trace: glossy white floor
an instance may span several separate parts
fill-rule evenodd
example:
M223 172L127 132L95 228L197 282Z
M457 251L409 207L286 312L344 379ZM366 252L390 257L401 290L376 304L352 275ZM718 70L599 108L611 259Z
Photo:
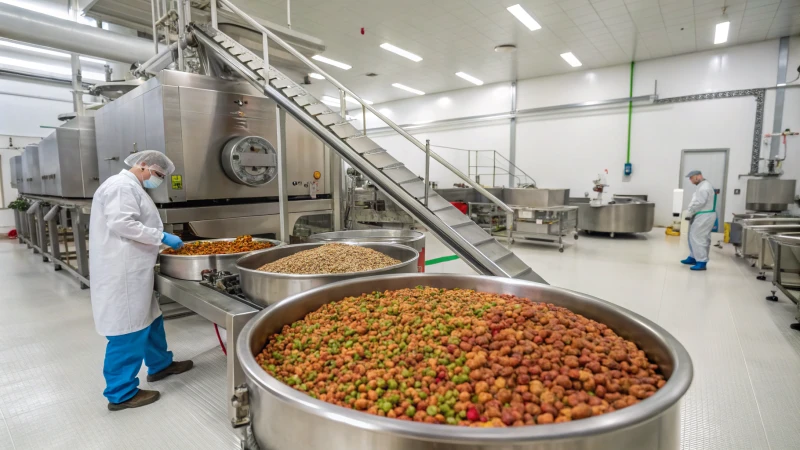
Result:
M654 320L676 336L689 350L695 366L694 384L682 404L683 449L795 449L800 439L800 333L787 328L794 320L794 305L783 297L777 304L764 301L770 284L755 279L755 272L743 261L733 257L732 247L713 249L708 273L691 273L677 262L687 253L679 238L666 238L660 228L645 236L616 238L584 236L577 242L571 240L563 254L547 244L516 243L515 251L552 284L588 293L623 306ZM143 409L109 413L103 396L102 362L105 340L94 332L88 296L69 275L57 272L21 244L0 242L0 269L5 282L0 295L0 449L169 449L184 448L205 449L238 448L237 435L227 426L223 387L225 359L218 347L211 323L195 316L166 322L167 337L177 359L193 358L197 367L190 372L151 385L164 393L160 401ZM470 272L462 261L452 261L428 267L430 272ZM429 237L427 253L428 260L451 253Z

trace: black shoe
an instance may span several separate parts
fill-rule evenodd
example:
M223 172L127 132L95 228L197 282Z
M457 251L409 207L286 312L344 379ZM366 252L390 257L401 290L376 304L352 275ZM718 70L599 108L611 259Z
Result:
M193 363L190 359L186 361L174 361L166 368L154 374L147 376L147 382L153 382L158 381L163 379L170 375L183 373L189 370L193 367Z
M133 397L126 401L119 403L108 403L108 410L113 411L118 411L126 409L142 407L154 403L161 397L159 391L145 390L140 389Z

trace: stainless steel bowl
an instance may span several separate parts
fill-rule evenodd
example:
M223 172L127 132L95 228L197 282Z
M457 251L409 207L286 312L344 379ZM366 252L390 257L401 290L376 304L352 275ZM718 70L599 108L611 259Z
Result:
M254 252L242 258L236 263L240 274L240 284L243 294L250 300L266 307L277 303L291 296L317 287L351 278L366 277L373 275L397 273L410 273L417 272L417 261L420 255L417 251L405 245L385 243L346 243L352 245L369 248L401 261L399 264L370 271L336 274L288 274L264 272L256 269L266 264L305 250L309 250L324 245L324 243L308 243L280 247Z
M626 203L609 204L597 207L586 204L578 204L579 209L578 226L581 230L598 232L619 233L645 233L651 231L654 224L655 204L647 202L632 202Z
M658 325L626 309L587 295L551 286L526 281L486 276L435 274L402 274L377 276L348 280L301 293L257 314L244 328L237 342L238 359L244 371L249 391L251 421L256 440L262 449L281 450L323 449L328 450L571 450L671 450L680 448L679 401L689 388L693 375L692 361L685 348L672 336ZM256 362L255 357L263 348L268 337L327 303L375 290L393 290L413 287L418 285L446 288L456 288L515 295L536 301L553 303L608 325L620 335L636 343L661 369L668 381L655 395L633 406L604 415L567 423L498 429L471 428L416 423L370 415L316 400L282 383L265 372Z
M419 231L407 230L377 229L372 229L368 230L350 230L320 233L309 236L309 242L377 242L394 243L406 245L418 251L420 255L417 264L419 272L424 272L425 264L425 235Z
M203 280L201 274L204 270L227 271L233 273L239 273L236 264L237 260L251 252L240 252L231 254L211 255L172 255L159 253L160 272L165 275L175 278L186 280L197 281ZM259 238L253 238L253 241L262 242L268 242L273 244L275 248L284 245L282 241ZM218 242L222 241L229 242L236 240L233 238L226 238L222 239L212 239L192 242ZM162 250L169 247L162 246Z

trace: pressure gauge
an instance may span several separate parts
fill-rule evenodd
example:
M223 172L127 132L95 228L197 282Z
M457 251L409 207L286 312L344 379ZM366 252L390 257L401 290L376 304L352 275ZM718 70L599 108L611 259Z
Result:
M234 182L253 187L263 186L273 180L277 175L277 152L270 142L260 136L239 136L228 141L224 146L221 157L221 163L226 174Z

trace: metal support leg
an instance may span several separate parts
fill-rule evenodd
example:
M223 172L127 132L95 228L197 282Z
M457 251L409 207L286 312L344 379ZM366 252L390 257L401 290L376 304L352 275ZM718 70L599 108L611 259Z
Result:
M53 205L44 217L44 220L47 225L49 235L50 251L54 265L54 269L57 271L61 270L62 268L59 262L61 258L58 221L60 207L57 205Z
M510 213L506 213L506 222L507 244L507 248L510 249L513 241L513 234L512 230L514 223L514 214Z
M290 237L288 203L288 185L286 135L286 113L284 109L276 105L277 135L278 169L279 211L280 229L280 239L290 245Z
M35 201L28 209L26 212L28 222L29 236L29 242L33 249L33 254L39 253L39 241L38 230L36 224L36 212L41 206L41 201Z
M183 45L185 41L186 25L184 2L186 0L178 0L177 8L178 18L178 47L178 71L185 71L185 63Z
M214 29L218 29L217 5L217 0L210 0L210 4L211 24Z
M228 315L226 319L226 340L227 362L227 397L229 400L233 398L235 388L246 381L242 368L237 357L237 342L243 328L246 324L257 312L257 310L249 314ZM236 411L231 402L228 402L228 407L229 417L235 426Z
M83 214L80 207L74 207L70 212L72 220L72 228L73 232L78 273L85 278L89 278L89 267L87 241L87 232L86 227L87 215ZM81 289L85 289L89 286L80 280L80 285Z
M23 244L24 242L23 236L24 234L21 216L20 211L15 209L14 211L15 227L17 231L17 236L19 244Z
M47 225L44 219L45 212L49 212L49 206L43 205L36 210L37 237L38 237L40 251L42 255L43 262L49 262L48 253L48 244Z

